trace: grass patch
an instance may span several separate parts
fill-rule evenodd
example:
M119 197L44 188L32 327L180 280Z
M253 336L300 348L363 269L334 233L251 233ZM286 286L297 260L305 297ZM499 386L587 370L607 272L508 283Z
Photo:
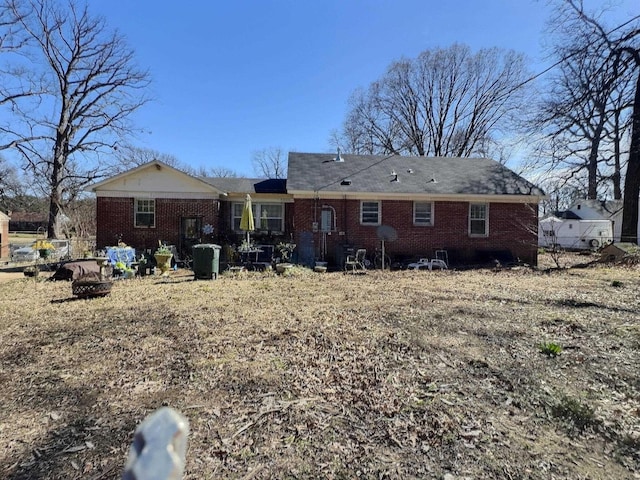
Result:
M595 429L599 426L600 422L597 421L593 408L586 404L574 398L563 396L552 408L552 413L554 417L569 421L571 425L580 431L583 431L588 428Z
M300 267L291 276L254 272L221 275L217 280L194 281L191 271L172 272L166 280L155 276L115 281L110 296L87 301L72 298L70 283L20 279L0 284L0 442L5 446L0 461L0 476L10 478L120 478L135 426L149 413L166 404L188 416L190 428L186 478L272 478L443 478L446 473L475 478L528 478L542 465L553 465L558 477L569 478L630 478L640 467L630 432L640 431L639 400L633 389L639 382L640 353L636 326L640 300L627 292L640 289L640 277L624 270L592 268L548 273L507 268L495 275L484 272L369 271L366 275L320 274ZM559 362L550 362L534 350L542 338L568 346ZM577 431L592 430L597 441L577 442L568 437L574 433L557 427L560 419ZM606 445L609 438L625 439L616 457ZM566 392L545 415L549 392ZM586 314L580 302L598 303L597 314ZM625 281L626 289L601 288L614 280ZM575 393L589 391L589 403L579 402ZM593 459L575 464L575 458Z
M559 344L552 342L539 343L538 348L541 353L550 357L556 357L562 352L562 348Z

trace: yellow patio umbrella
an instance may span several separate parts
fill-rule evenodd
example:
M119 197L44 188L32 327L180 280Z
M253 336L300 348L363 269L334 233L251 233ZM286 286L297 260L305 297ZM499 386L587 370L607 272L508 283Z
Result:
M240 224L240 229L247 232L247 244L249 243L250 237L250 232L255 230L255 226L252 208L251 196L247 193L242 213Z

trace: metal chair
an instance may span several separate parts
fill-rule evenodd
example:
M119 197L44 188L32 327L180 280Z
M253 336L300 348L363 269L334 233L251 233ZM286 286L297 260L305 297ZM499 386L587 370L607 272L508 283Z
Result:
M354 255L347 255L344 266L345 272L349 272L354 273L359 270L365 273L366 269L365 261L366 259L366 249L358 249Z

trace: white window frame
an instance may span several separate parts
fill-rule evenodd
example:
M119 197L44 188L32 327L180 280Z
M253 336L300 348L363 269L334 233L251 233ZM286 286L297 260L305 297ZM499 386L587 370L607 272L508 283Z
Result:
M433 226L434 222L434 203L430 202L414 201L413 204L413 224L416 226ZM429 205L429 217L428 221L426 221L417 217L417 205Z
M335 209L326 207L321 209L320 220L320 232L331 232L336 231Z
M254 217L254 225L256 231L269 231L261 228L261 222L262 218L263 206L279 206L281 210L281 217L265 217L269 220L273 220L275 219L280 220L280 230L270 230L271 232L280 233L284 233L285 225L285 204L277 202L252 202L252 210ZM233 202L231 209L231 223L232 229L236 232L242 232L239 227L244 205L244 202ZM236 209L240 213L236 216Z
M468 224L468 231L470 237L487 237L489 234L489 203L469 203ZM484 224L484 233L472 233L472 222L478 222L483 220ZM474 207L482 207L484 210L482 217L472 218Z
M361 201L360 208L360 225L373 226L381 225L381 201ZM374 202L377 206L376 217L376 222L370 221L365 221L365 209L364 205L367 204L374 204ZM374 212L372 210L367 212L368 215L370 215Z
M156 204L155 199L141 198L134 198L134 228L156 228ZM145 214L152 214L153 220L151 224L146 223L144 224L138 224L138 215L142 215ZM141 203L144 203L151 206L151 208L147 210L140 210Z

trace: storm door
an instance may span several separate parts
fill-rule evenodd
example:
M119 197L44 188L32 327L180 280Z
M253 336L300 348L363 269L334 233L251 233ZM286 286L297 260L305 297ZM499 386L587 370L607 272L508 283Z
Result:
M181 242L180 248L183 254L191 255L192 249L193 246L201 242L202 221L202 217L181 217L181 230L180 234Z

